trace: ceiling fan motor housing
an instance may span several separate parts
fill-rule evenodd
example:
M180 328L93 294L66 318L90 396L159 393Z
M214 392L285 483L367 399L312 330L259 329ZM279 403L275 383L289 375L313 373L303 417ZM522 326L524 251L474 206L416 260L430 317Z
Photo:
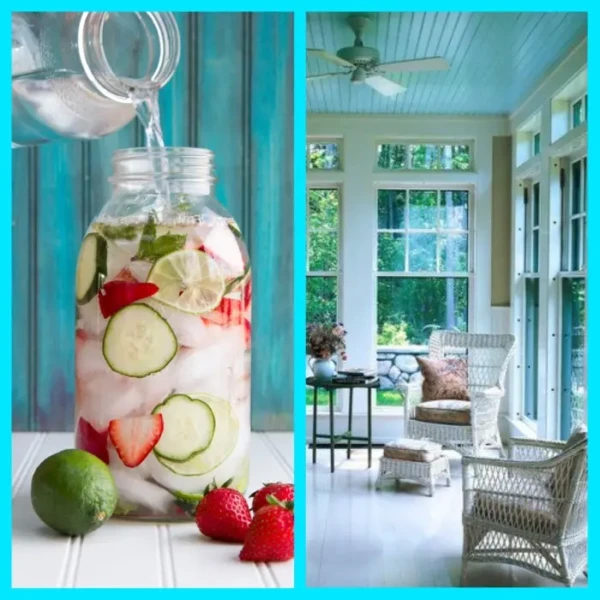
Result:
M357 66L373 66L379 64L379 53L377 49L363 46L353 46L340 49L337 53L338 57L351 63Z

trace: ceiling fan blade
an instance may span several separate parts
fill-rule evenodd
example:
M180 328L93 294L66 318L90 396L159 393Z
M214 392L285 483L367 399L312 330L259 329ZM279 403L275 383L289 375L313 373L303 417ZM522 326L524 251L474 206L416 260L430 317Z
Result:
M431 58L419 59L400 61L389 63L384 63L377 66L378 69L387 72L403 72L448 70L451 66L443 57L433 57Z
M320 58L329 62L336 65L346 67L355 67L352 63L340 58L334 54L325 51L321 49L307 49L307 56L309 57Z
M311 75L306 77L307 81L315 81L317 80L329 78L341 75L347 75L347 73L345 72L329 72L331 73L327 73L315 75Z
M376 74L375 76L367 77L365 83L382 95L390 97L406 91L404 87L391 80Z

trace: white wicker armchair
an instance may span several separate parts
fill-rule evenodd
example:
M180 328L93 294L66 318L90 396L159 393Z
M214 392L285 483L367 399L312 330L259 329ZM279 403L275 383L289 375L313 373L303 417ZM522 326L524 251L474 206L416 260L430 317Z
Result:
M467 360L468 388L470 403L470 425L463 425L428 422L416 419L415 408L421 401L422 393L420 383L400 383L397 388L404 396L405 424L405 436L411 438L426 438L458 451L462 454L476 454L483 446L497 448L503 457L504 454L498 428L498 413L501 400L505 393L504 382L508 365L514 351L515 339L513 335L480 334L464 333L449 331L434 331L429 339L429 357L437 359L454 356L462 356Z
M467 562L500 562L522 567L570 586L587 565L587 437L575 443L517 439L509 441L510 460L478 457L464 457L462 462L464 498L463 518L464 536L461 583L465 583Z

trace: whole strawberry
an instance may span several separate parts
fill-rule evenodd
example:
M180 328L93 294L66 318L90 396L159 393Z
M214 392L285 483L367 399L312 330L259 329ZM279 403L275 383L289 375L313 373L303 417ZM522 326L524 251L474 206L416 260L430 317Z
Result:
M252 510L256 513L261 508L268 505L267 496L272 495L278 500L282 502L294 502L294 485L289 483L284 483L278 482L274 483L264 484L264 487L258 490L251 495L252 501Z
M267 496L268 505L263 507L256 513L248 531L240 556L241 561L265 562L286 561L294 558L294 527L293 502L282 503L273 496Z
M248 531L252 518L247 502L243 495L236 490L223 487L207 491L196 510L195 517L196 523L201 533L208 537L221 541L236 542L243 542Z

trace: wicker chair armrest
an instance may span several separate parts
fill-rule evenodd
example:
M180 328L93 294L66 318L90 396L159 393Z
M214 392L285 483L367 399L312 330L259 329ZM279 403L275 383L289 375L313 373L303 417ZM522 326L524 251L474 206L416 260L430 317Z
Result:
M556 466L553 462L545 461L526 462L491 458L465 456L462 460L463 478L463 489L465 493L465 508L467 504L467 495L471 496L476 492L482 492L492 494L507 501L521 499L525 497L545 501L549 498L548 487L556 470Z
M412 382L412 383L401 381L396 384L396 389L404 396L404 405L405 417L406 419L414 417L414 407L420 403L422 399L422 384L419 382Z
M475 391L470 393L470 397L471 401L475 400L479 398L499 398L503 397L505 393L504 389L498 386L492 386L484 390Z
M556 456L562 452L565 448L566 442L547 440L520 438L510 438L508 441L508 448L510 459L518 461L540 461L547 460Z

